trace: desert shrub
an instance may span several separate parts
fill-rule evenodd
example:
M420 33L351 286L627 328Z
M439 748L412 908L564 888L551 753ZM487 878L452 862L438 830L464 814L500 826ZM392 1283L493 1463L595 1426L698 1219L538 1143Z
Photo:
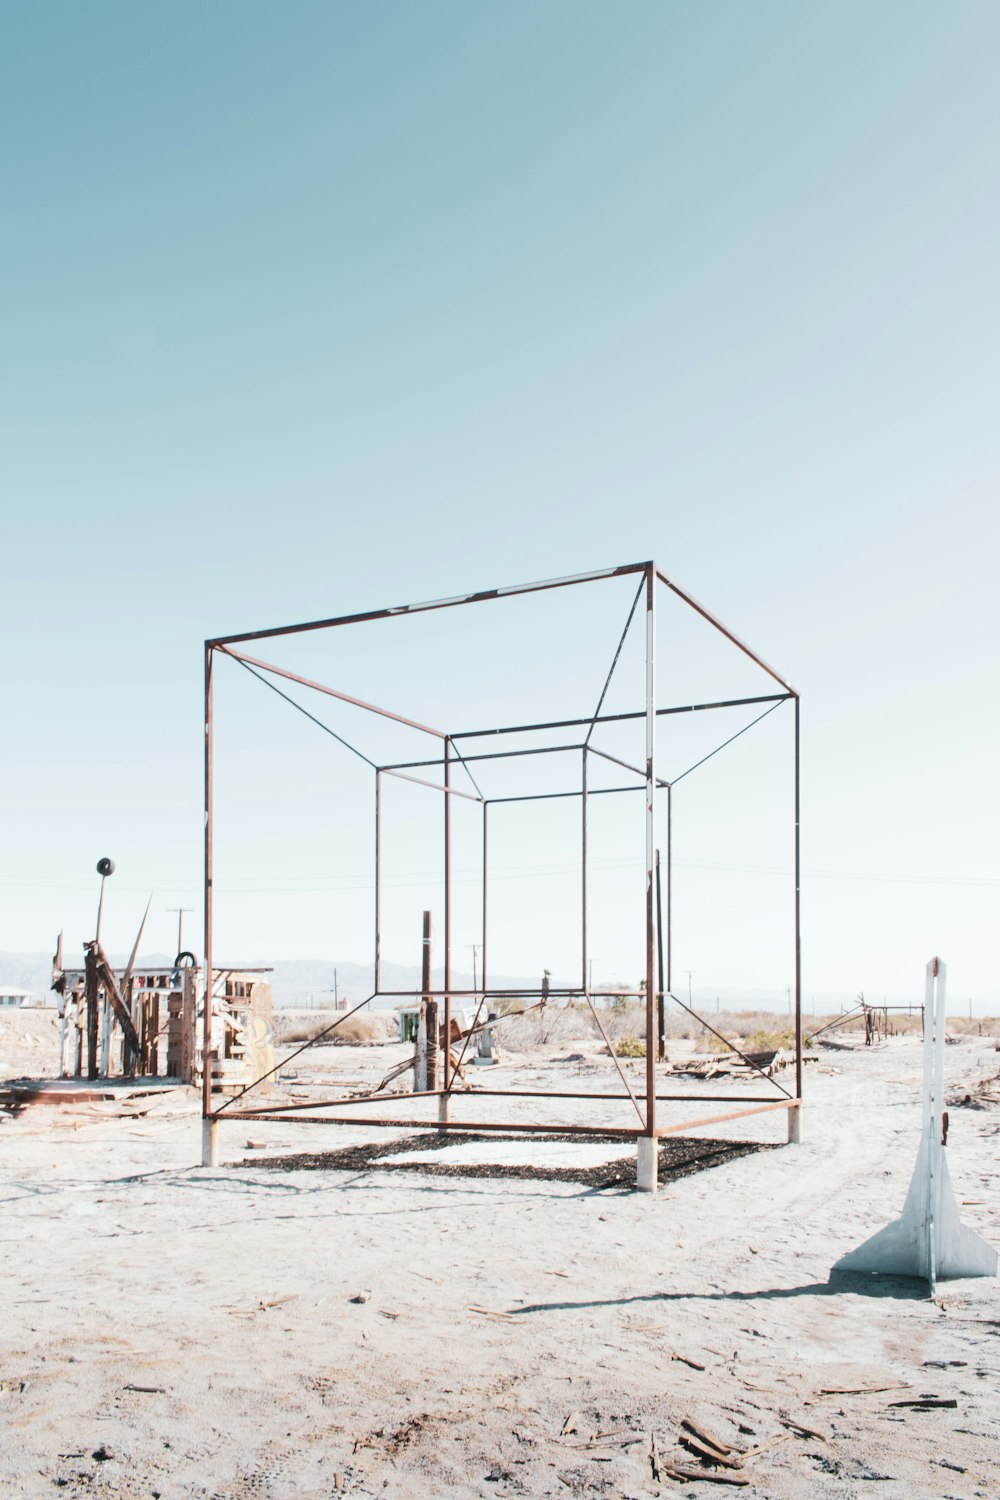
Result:
M991 1037L996 1035L997 1029L997 1022L995 1017L965 1017L948 1016L946 1026L948 1034L954 1036L967 1036L974 1037L978 1036ZM919 1016L916 1021L919 1027Z
M382 1017L360 1013L346 1020L331 1033L329 1039L333 1044L354 1044L390 1040L386 1033L387 1029ZM393 1016L391 1022L392 1029L391 1036L393 1040L398 1039L398 1024Z
M501 996L491 1002L491 1007L500 1016L506 1016L518 1013L524 1009L525 1002L522 998L513 996Z
M508 1016L500 1032L501 1042L515 1052L529 1050L536 1046L551 1043L560 1044L584 1040L596 1031L588 1009L564 1005L556 1001L550 1001L545 1007L538 1006L519 1014L523 1007L522 1002L513 1002L506 1011L497 1006L500 1013Z
M644 1058L646 1054L646 1046L645 1041L635 1036L627 1036L619 1039L615 1045L615 1056L622 1058Z
M713 1033L703 1029L695 1042L695 1052L723 1054L733 1049L731 1043L722 1036Z
M746 1038L741 1049L745 1053L753 1054L786 1049L794 1049L795 1041L794 1032L790 1030L778 1030L760 1029L749 1034Z
M275 1017L275 1039L279 1045L293 1045L313 1040L329 1023L329 1019L304 1020L297 1018L293 1021Z
M344 1020L327 1036L322 1036L336 1019L327 1012L311 1017L294 1016L285 1018L278 1013L275 1017L276 1039L279 1045L298 1045L321 1038L318 1045L355 1045L396 1040L398 1036L398 1024L394 1014L378 1013L359 1013Z
M602 1022L611 1040L634 1038L645 1031L645 1006L630 997L615 996L608 1006L601 1006L599 1010ZM597 1033L598 1029L587 1007L585 1007L592 1033Z

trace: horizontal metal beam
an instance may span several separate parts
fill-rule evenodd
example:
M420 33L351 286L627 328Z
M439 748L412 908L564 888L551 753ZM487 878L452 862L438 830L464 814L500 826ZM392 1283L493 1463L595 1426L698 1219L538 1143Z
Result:
M646 1133L643 1129L573 1125L559 1122L544 1124L507 1121L503 1122L448 1121L407 1118L340 1116L298 1116L294 1123L329 1125L334 1124L426 1130L431 1134L443 1131L547 1135L571 1135L633 1140ZM797 1107L802 1100L792 1099L764 1104L673 1125L658 1126L655 1133L658 1138L775 1110ZM271 1118L282 1118L265 1111L246 1111L208 1117L264 1123ZM450 1097L453 1101L467 1096L453 1092ZM622 1096L622 1102L628 1102L627 1096Z
M590 725L645 720L645 711L638 710L600 716L593 720L586 718L576 718L457 732L451 735L452 740L468 738L487 737L504 734L539 732L552 729L582 727ZM656 710L657 717L776 702L798 695L791 689L785 693L761 695L716 701L664 707Z
M705 607L663 573L659 568L655 568L656 577L670 590L705 619L758 666L794 696L798 696L796 690L773 668L760 657L742 640Z
M568 745L544 746L505 752L495 752L459 756L461 763L471 763L575 751L583 749L581 742ZM382 770L402 770L428 768L441 765L441 758L431 758L417 761L387 764L378 768Z
M215 648L236 660L271 674L276 675L323 694L443 740L449 738L445 732L367 702L278 666L233 650L221 643L213 643Z
M549 1134L609 1137L631 1140L643 1133L639 1128L632 1129L556 1124L531 1124L507 1122L482 1122L340 1116L298 1116L295 1124L344 1124L364 1126L418 1129L434 1132L450 1130L461 1132ZM265 1112L258 1111L207 1117L262 1122L272 1118ZM449 1095L452 1100L464 1097L460 1092Z
M481 1088L477 1086L465 1091L453 1091L452 1098L505 1097L553 1098L588 1101L593 1100L608 1102L630 1102L628 1094L604 1092L532 1090ZM741 1095L737 1097L714 1094L684 1093L656 1093L657 1102L694 1102L754 1104L759 1103L772 1106L774 1102L770 1097ZM639 1099L646 1099L645 1091L637 1091L635 1097ZM414 1096L401 1094L396 1096L401 1099Z
M367 1095L340 1097L331 1100L315 1099L267 1107L268 1114L292 1114L303 1111L361 1106L377 1103L402 1103L425 1098L449 1097L445 1090L387 1091ZM627 1093L506 1089L494 1089L475 1086L468 1089L454 1089L449 1096L467 1101L480 1098L519 1098L632 1103ZM716 1094L676 1093L656 1093L656 1101L671 1103L767 1104L772 1106L773 1101L759 1096L740 1095L736 1097ZM238 1114L228 1112L218 1117L226 1119L239 1118ZM636 1092L636 1099L645 1100L645 1092Z
M386 608L213 638L205 643L209 647L230 645L242 642L290 635L396 617L581 584L642 572L651 565L647 561L553 579L481 591L429 601Z
M488 805L568 798L581 798L584 794L581 788L577 790L543 794L526 794L519 796L495 797L485 799ZM588 788L587 797L599 795L633 792L641 792L645 790L644 785L637 784L625 787L599 788Z
M761 1104L741 1110L703 1118L677 1125L658 1126L655 1133L657 1138L687 1131L779 1109L789 1109L800 1105L802 1099L790 1097L788 1099Z
M477 803L481 803L485 800L480 796L463 791L454 787L436 783L409 774L391 767L381 767L380 769L383 774L423 786L451 796L457 796Z
M624 769L628 770L641 777L645 783L646 772L638 767L632 765L596 747L592 743L587 746L588 753L593 754ZM656 777L656 785L665 788L670 784L664 780Z

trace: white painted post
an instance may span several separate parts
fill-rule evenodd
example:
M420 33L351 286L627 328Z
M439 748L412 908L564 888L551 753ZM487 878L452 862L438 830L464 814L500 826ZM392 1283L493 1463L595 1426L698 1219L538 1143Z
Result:
M946 1013L945 964L936 957L927 964L924 1017L923 1092L921 1133L916 1165L900 1218L895 1220L836 1263L834 1270L873 1272L925 1278L934 1297L938 1277L949 1278L997 1275L998 1253L976 1233L962 1223L950 1178L943 1138L943 1077Z
M787 1140L789 1144L801 1144L801 1104L787 1109Z
M202 1122L202 1155L201 1166L206 1167L218 1167L218 1122L212 1119L204 1118Z
M647 1136L638 1136L637 1141L637 1187L639 1191L656 1193L658 1184L658 1139Z

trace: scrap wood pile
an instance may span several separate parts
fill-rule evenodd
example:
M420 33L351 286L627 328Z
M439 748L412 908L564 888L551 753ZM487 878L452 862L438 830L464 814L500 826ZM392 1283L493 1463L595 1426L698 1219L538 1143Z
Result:
M1000 1073L977 1080L970 1089L954 1093L947 1101L950 1107L968 1107L980 1109L1000 1104Z
M670 1062L671 1072L705 1079L717 1076L746 1077L761 1073L769 1077L793 1064L795 1059L795 1050L779 1048L774 1050L744 1054L733 1051L716 1054L694 1054L684 1059L678 1059ZM818 1054L813 1052L802 1052L802 1062L817 1061Z
M667 1455L661 1452L655 1435L636 1431L596 1433L590 1436L582 1435L579 1414L571 1412L563 1426L561 1437L578 1436L569 1446L589 1452L646 1444L652 1479L657 1482L669 1479L681 1482L704 1481L735 1487L748 1487L752 1479L745 1471L746 1462L795 1436L825 1442L825 1435L784 1415L777 1419L783 1431L751 1447L738 1447L713 1434L703 1425L688 1417L681 1419L676 1436L677 1452Z

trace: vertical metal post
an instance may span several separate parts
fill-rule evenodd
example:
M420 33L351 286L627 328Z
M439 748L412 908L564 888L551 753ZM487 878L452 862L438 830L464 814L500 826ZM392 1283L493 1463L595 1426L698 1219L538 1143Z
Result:
M482 848L482 992L485 996L487 989L487 953L488 899L487 893L488 887L488 822L487 818L488 804L484 799L483 806Z
M640 1189L655 1192L657 1175L656 1110L655 1003L656 953L654 867L655 845L655 737L656 715L655 671L655 569L652 563L646 568L646 828L645 832L646 876L646 937L645 960L646 1036L646 1103L645 1142L640 1137L637 1165L637 1184Z
M87 1072L90 1080L98 1077L99 992L98 988L96 942L92 945L87 946L85 963L86 989Z
M587 745L582 746L581 841L581 896L582 908L581 934L582 956L581 986L585 991L589 991L588 961L587 906L588 829L588 766Z
M213 648L207 644L205 659L204 720L204 953L205 972L202 1051L202 1166L216 1165L218 1123L211 1119L213 1070L212 1047L213 967L213 677L214 655Z
M422 940L421 996L415 1053L414 1080L414 1092L425 1092L429 1086L428 1075L429 1059L436 1065L436 1027L432 1033L429 1026L430 1009L432 913L424 910L423 917Z
M936 1078L935 1071L937 1033L934 1025L939 1019L942 1023L942 1046L943 1042L943 1017L939 1017L936 1002L935 985L939 963L936 957L927 963L925 983L923 1078L924 1090L923 1113L924 1148L927 1158L927 1187L922 1228L923 1234L919 1250L919 1262L930 1284L930 1295L934 1297L936 1286L935 1219L937 1180L937 1140L939 1136L935 1114Z
M656 886L658 983L657 988L657 1059L662 1062L665 1058L665 999L663 925L660 851L657 847L655 855Z
M452 1080L450 1065L451 1013L451 948L452 940L451 917L451 742L447 736L444 741L444 968L444 1022L442 1044L442 1079L444 1092L440 1098L439 1117L444 1122L449 1118L450 1094Z
M374 988L377 995L380 989L380 939L381 887L381 770L376 767L375 794L375 928L374 951Z
M795 1039L796 1057L795 1090L797 1099L801 1100L803 1076L802 1041L802 989L801 956L800 899L801 875L800 850L800 700L797 694L794 699L794 943L795 1007ZM789 1114L788 1141L797 1142L801 1139L801 1102Z
M672 992L672 785L667 785L667 808L666 901L665 941L666 945L666 989L668 993Z

